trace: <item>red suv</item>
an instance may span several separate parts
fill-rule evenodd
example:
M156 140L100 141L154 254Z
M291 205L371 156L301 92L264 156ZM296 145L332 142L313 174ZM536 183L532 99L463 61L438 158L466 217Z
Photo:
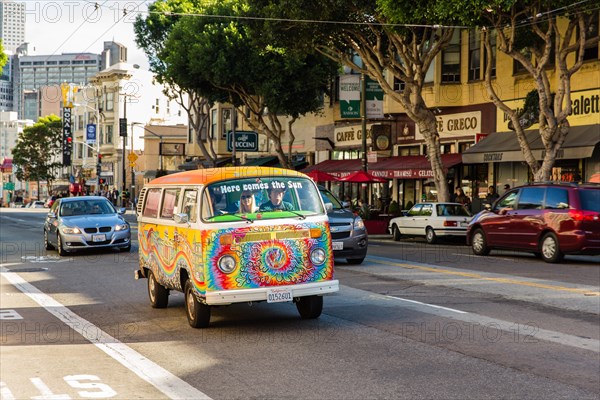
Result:
M494 248L500 248L533 252L547 262L553 263L560 262L565 254L600 255L600 185L582 184L554 183L521 186L507 192L493 204L491 210L484 210L474 217L467 228L467 240L476 255L486 255Z

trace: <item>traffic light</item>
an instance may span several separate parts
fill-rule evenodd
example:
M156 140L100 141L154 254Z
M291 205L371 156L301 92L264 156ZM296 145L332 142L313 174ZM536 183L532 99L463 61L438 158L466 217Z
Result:
M125 118L120 118L119 121L119 136L122 137L127 137L127 119Z
M101 154L98 154L97 157L96 174L98 179L100 177L102 168L101 167L101 161L102 157Z

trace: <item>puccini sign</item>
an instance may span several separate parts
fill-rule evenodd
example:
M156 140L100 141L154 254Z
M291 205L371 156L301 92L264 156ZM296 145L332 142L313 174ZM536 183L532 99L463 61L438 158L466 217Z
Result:
M481 133L481 111L470 112L444 115L439 115L436 117L437 123L437 129L441 138L445 138L463 136L474 136L479 133ZM423 135L419 132L419 127L415 124L416 136L416 140L423 140Z
M347 147L351 146L354 147L362 145L362 128L361 124L356 124L354 125L349 125L342 127L336 127L334 130L334 140L336 147ZM367 124L367 145L370 145L371 142L372 126L376 124Z
M600 124L600 89L572 92L571 91L572 111L568 118L568 120L571 126L593 125ZM503 112L497 113L497 132L507 132L511 130L508 127L509 117ZM519 110L523 107L525 98L513 101L505 101L506 105L513 109ZM527 129L536 129L540 126L536 123Z

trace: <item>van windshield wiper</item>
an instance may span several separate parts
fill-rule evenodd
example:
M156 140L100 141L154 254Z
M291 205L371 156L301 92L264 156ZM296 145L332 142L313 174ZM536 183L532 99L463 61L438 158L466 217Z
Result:
M291 210L266 210L264 211L259 211L259 213L279 212L288 212L293 214L297 216L302 220L306 219L306 217L305 215L295 211Z
M238 220L243 220L249 223L253 223L254 221L255 220L251 219L244 215L234 214L216 214L209 217L205 218L206 221L210 221L218 217L234 217L240 219ZM229 221L222 221L225 222L231 222Z

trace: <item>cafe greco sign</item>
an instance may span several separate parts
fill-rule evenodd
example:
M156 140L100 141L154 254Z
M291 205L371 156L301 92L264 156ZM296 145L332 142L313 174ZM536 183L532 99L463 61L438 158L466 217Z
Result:
M336 147L360 147L362 144L362 124L354 124L352 125L342 126L334 128L334 140ZM372 128L374 124L367 124L367 145L370 145L371 141Z
M481 111L460 113L436 116L437 124L437 128L440 138L448 138L462 136L474 136L481 132L482 115ZM420 140L424 139L423 135L420 133L418 125L415 125L416 135L416 139Z

